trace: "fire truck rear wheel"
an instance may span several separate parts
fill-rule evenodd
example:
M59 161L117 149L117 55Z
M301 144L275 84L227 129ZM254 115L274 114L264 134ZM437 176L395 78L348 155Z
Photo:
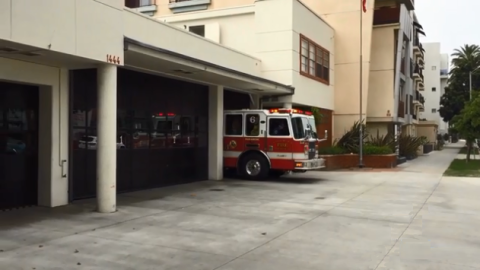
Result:
M261 180L267 178L269 171L269 165L267 159L263 156L257 153L252 153L243 157L241 162L240 171L241 176L247 179L252 180Z

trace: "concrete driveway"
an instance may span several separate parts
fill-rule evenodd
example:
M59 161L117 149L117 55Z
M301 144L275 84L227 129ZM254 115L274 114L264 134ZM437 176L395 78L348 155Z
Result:
M100 214L92 212L94 201L90 200L78 202L70 206L53 209L33 208L0 213L0 269L12 270L19 269L114 269L238 270L397 269L433 270L480 269L480 235L478 231L480 224L478 196L480 192L480 181L473 179L442 178L441 174L459 150L448 148L403 165L394 171L332 172L315 172L282 179L277 181L253 182L230 180L219 182L209 181L173 187L126 194L119 197L119 212L112 214Z

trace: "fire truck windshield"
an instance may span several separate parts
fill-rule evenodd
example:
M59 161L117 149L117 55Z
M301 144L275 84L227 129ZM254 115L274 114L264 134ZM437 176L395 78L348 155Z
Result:
M315 122L313 117L295 116L292 118L292 122L293 134L295 139L299 139L312 138L317 139L318 137Z

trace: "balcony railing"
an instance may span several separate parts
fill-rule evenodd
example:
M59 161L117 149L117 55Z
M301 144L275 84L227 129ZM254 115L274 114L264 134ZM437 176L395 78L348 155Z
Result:
M373 22L374 25L379 25L390 24L399 23L400 21L400 8L401 7L398 6L394 7L381 7L377 9L374 11Z
M134 9L138 12L151 16L155 15L156 11L157 11L157 7L155 3L155 0L125 0L125 6L129 8Z
M448 69L440 69L440 76L444 78L447 78L448 76Z
M212 0L169 0L169 7L172 12L175 13L189 12L193 11L206 10L210 4Z
M425 102L424 96L419 92L421 91L416 90L414 96L414 100L420 102L422 104L426 103Z
M424 78L423 71L418 64L415 64L414 71L414 73L418 73L420 77L422 80L423 82Z
M400 117L404 118L405 114L405 102L401 100L399 100L398 103L398 112L397 116Z
M136 8L148 6L155 5L155 0L125 0L125 6L129 8Z

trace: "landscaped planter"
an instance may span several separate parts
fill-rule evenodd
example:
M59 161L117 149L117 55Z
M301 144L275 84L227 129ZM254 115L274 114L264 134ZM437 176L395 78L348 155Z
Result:
M325 165L327 170L345 169L347 168L358 167L359 161L359 156L356 154L345 154L341 155L321 155L320 157L325 159ZM363 156L363 161L364 167L373 168L392 168L397 166L397 154L390 154L388 155L367 155Z

